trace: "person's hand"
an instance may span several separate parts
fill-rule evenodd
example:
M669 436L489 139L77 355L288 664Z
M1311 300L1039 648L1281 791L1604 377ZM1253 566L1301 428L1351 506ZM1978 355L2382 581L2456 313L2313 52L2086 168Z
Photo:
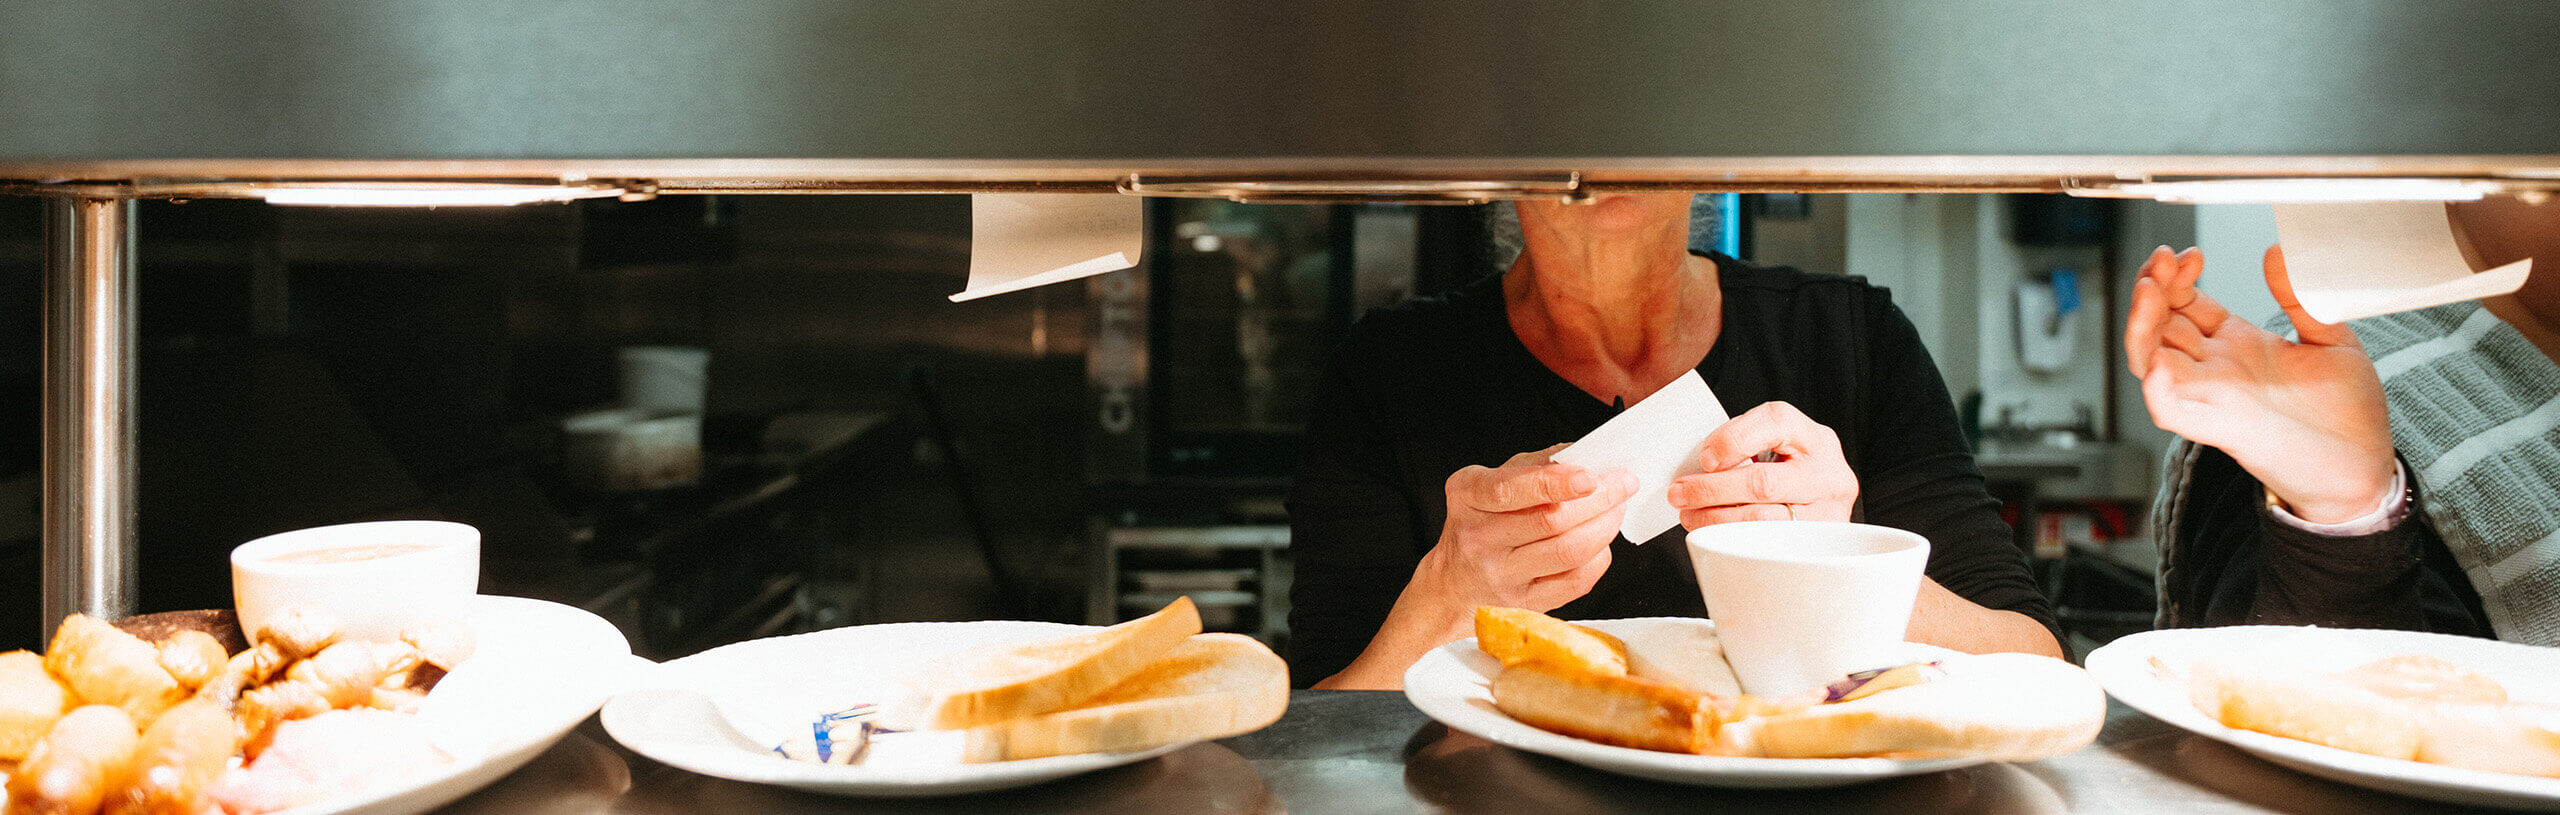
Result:
M1679 508L1682 527L1692 529L1720 523L1750 520L1849 520L1860 488L1855 475L1846 462L1836 433L1785 402L1768 402L1736 417L1709 434L1699 451L1704 472L1674 479L1669 491L1670 503Z
M1515 455L1499 468L1471 466L1451 475L1445 486L1448 515L1439 541L1423 560L1417 577L1428 581L1446 607L1463 612L1485 604L1549 611L1585 594L1611 563L1610 544L1616 539L1627 499L1636 491L1636 478L1622 470L1597 475L1581 467L1550 462L1550 456L1568 445Z
M2135 284L2124 340L2129 368L2143 380L2143 396L2156 425L2182 437L2223 450L2258 479L2297 517L2315 523L2339 523L2365 515L2385 501L2396 467L2382 387L2372 362L2348 326L2318 322L2303 309L2291 286L2280 247L2270 247L2263 262L2267 285L2299 336L2293 342L2237 318L2194 286L2205 265L2201 251L2193 248L2174 255L2164 246L2154 251Z

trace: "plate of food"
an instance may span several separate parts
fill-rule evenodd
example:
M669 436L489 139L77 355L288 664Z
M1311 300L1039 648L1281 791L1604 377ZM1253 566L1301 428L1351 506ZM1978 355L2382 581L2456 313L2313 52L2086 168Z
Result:
M606 704L601 719L608 732L636 753L703 775L829 794L884 797L953 795L1018 787L1146 760L1198 742L1250 732L1277 720L1287 705L1287 666L1266 646L1240 634L1202 633L1196 607L1185 597L1147 617L1108 627L1017 621L893 623L842 628L738 643L667 662Z
M1742 693L1724 662L1711 621L1692 618L1644 618L1566 623L1535 612L1487 607L1478 611L1478 637L1445 645L1421 658L1405 675L1405 694L1425 714L1454 729L1511 747L1614 773L1685 784L1753 788L1821 788L1993 762L2033 760L2066 753L2092 742L2103 720L2104 695L2081 670L2059 660L2018 654L1969 655L1923 644L1906 644L1909 663L1865 671L1802 694L1767 699Z
M92 812L101 800L170 811L324 815L354 811L399 815L441 807L511 772L559 740L611 695L610 677L627 674L637 660L613 625L580 609L527 598L476 596L464 602L458 619L381 640L350 636L326 613L293 614L296 622L244 636L228 610L150 615L114 625L77 615L64 621L44 653L0 653L0 768L8 769L8 805Z
M2085 664L2106 690L2125 704L2168 723L2305 773L2353 785L2450 803L2560 811L2560 728L2560 649L2422 632L2301 627L2242 626L2154 631L2126 636L2088 654Z

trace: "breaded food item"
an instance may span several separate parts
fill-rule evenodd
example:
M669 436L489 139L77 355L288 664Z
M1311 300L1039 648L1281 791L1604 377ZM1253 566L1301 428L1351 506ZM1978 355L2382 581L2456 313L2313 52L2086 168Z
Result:
M1602 675L1533 659L1508 665L1492 680L1491 691L1495 708L1521 722L1550 731L1612 745L1673 752L1697 753L1711 745L1713 724L1698 695L1672 684L1628 677Z
M140 738L132 719L120 708L110 705L84 705L60 717L6 782L10 813L96 813L117 781L127 775Z
M1881 756L1978 755L2001 761L2031 761L2067 754L2093 742L2104 722L2104 691L2084 670L2058 659L2027 654L1999 653L1951 657L1941 661L1947 675L1837 703L1808 705L1789 712L1743 718L1721 727L1717 735L1717 749L1733 754L1786 758Z
M2508 699L2506 689L2498 682L2480 673L2432 656L2410 654L2381 658L2341 673L2339 679L2386 697L2418 702L2438 703L2504 704Z
M1033 642L982 647L954 655L905 678L898 696L882 707L883 722L901 729L964 729L1071 708L1132 677L1188 637L1202 632L1198 612L1189 597L1182 597L1153 614L1096 631Z
M191 692L210 681L221 673L230 656L216 637L203 631L181 630L172 632L158 643L158 662L178 682L182 689Z
M1261 642L1240 634L1206 633L1189 637L1134 676L1067 710L1014 719L969 730L965 759L974 762L1011 760L1080 753L1137 751L1180 742L1221 738L1259 730L1277 720L1286 709L1289 690L1287 664Z
M1584 626L1575 625L1532 610L1492 606L1479 606L1474 617L1478 648L1507 666L1539 660L1581 672L1606 676L1625 676L1628 671L1628 650L1626 644L1615 637Z
M238 746L238 728L230 716L211 700L193 699L170 709L142 733L128 772L115 784L104 805L106 815L200 815L213 805L210 794Z
M76 613L66 618L57 630L44 659L45 667L85 703L114 705L124 710L135 724L146 727L164 711L184 700L188 694L160 663L159 650L143 640L100 620Z
M2399 759L2416 759L2425 726L2416 706L2325 673L2300 671L2244 660L2198 660L2189 670L2189 699L2200 711L2229 727L2311 742L2354 752Z
M45 670L42 658L30 652L20 650L0 654L0 761L17 761L25 758L28 752L69 708L71 700L59 683Z

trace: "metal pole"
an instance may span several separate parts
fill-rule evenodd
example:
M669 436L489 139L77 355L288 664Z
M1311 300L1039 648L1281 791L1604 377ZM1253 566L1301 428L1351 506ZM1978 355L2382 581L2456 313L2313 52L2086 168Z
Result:
M42 617L47 632L74 611L109 620L130 615L136 603L134 425L134 203L126 199L50 198L45 207L46 365L44 383Z

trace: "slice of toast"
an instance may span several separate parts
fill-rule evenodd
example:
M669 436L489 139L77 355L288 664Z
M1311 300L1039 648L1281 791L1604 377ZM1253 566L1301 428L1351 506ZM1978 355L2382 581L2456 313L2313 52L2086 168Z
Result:
M1672 684L1630 677L1597 675L1541 661L1525 661L1505 667L1490 683L1495 708L1521 722L1558 733L1620 746L1675 752L1698 752L1707 745L1712 727L1697 695Z
M1479 649L1508 666L1537 660L1582 672L1614 677L1628 674L1628 649L1620 639L1587 627L1568 623L1543 613L1524 609L1481 605L1476 609L1475 628Z
M1132 677L1187 638L1202 631L1198 612L1189 597L1182 597L1153 614L1106 628L1048 640L981 647L961 652L905 677L902 692L883 706L883 723L902 729L964 729L1071 708Z
M2200 659L2189 667L2189 699L2203 713L2230 727L2281 736L2365 754L2402 759L2417 757L2426 725L2415 706L2329 674L2303 670L2263 658Z
M1127 752L1181 742L1228 737L1257 730L1277 720L1285 710L1288 697L1288 674L1285 662L1260 642L1239 634L1211 633L1192 636L1134 676L1067 710L1010 720L969 730L966 752L968 762L1011 760L1089 752Z
M2104 691L2081 669L2059 659L2025 654L1997 653L1954 657L1942 661L1948 676L1845 702L1813 705L1791 713L1744 718L1723 726L1717 734L1717 752L1778 758L1818 758L1891 755L1914 756L1968 754L2004 761L2032 761L2068 753L2093 742L2104 721Z

